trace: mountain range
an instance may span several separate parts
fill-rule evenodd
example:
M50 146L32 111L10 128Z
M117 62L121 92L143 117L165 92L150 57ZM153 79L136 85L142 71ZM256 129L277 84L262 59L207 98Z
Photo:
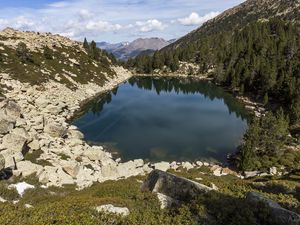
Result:
M97 45L100 49L106 50L107 52L111 53L118 59L124 61L128 60L130 58L134 58L139 55L142 54L150 55L154 53L156 51L161 49L174 42L175 40L173 39L168 41L161 38L157 38L155 37L153 38L140 38L135 40L131 42L122 42L114 44L109 43L105 42L98 42Z

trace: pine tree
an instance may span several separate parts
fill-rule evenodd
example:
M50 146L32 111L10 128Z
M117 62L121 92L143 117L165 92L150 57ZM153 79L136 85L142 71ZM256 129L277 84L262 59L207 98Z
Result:
M22 63L26 63L28 62L33 63L34 61L32 55L27 47L25 43L21 42L17 45L16 53L18 57Z
M89 44L86 38L85 37L83 44L84 49L87 51L89 51Z

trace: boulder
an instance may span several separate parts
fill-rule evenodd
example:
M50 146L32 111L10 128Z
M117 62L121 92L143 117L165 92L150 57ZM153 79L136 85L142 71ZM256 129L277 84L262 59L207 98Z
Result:
M79 189L82 189L90 186L95 182L97 181L100 175L94 175L94 171L85 167L80 166L79 171L76 177L76 182Z
M74 184L74 182L73 178L62 170L63 169L59 167L45 166L43 171L38 175L39 177L39 182L46 184L48 185L46 186L58 186L60 187L67 184Z
M44 111L54 115L61 113L63 109L62 108L62 107L52 105L48 105L44 110Z
M23 154L21 153L23 152L12 153L12 152L8 150L3 150L5 151L1 151L1 155L4 157L5 161L5 168L15 168L16 164L17 163L23 160L24 158Z
M251 192L247 194L246 199L249 201L257 203L259 202L263 203L269 207L270 207L271 211L271 214L274 220L275 221L279 224L286 225L299 225L300 223L300 215L296 213L286 209L282 208L278 203L271 200L258 193Z
M260 173L259 171L245 171L244 174L245 178L249 178L258 176Z
M165 171L165 172L170 169L170 164L167 162L158 162L160 163L156 163L153 165L155 169L163 171Z
M62 167L63 171L70 175L71 177L75 178L79 172L80 167L78 162L74 161L61 161L60 163Z
M277 168L275 167L271 167L269 171L271 175L276 175L277 173Z
M35 105L40 108L44 108L48 106L50 103L50 101L43 96L41 96L35 100Z
M183 170L184 169L189 170L194 168L194 166L189 162L186 162L182 163Z
M78 139L82 139L80 140L84 139L84 134L81 132L77 130L71 129L69 128L68 132L67 133L68 137L71 138Z
M23 128L15 128L15 129L11 131L11 135L12 134L22 137L28 142L32 141L32 139L28 132Z
M19 153L25 150L26 146L26 138L17 134L11 133L12 134L8 134L3 137L2 147L6 149L12 153L10 154Z
M133 161L129 161L125 163L122 163L117 166L117 176L120 177L128 178L128 177L140 175L144 173L144 169L143 168L144 164L143 160L135 160Z
M51 123L47 124L44 128L44 132L48 134L52 137L56 138L57 137L63 137L66 133L66 128L60 124L56 123Z
M39 150L40 149L40 145L38 140L34 140L28 144L28 147L33 150Z
M21 109L20 107L16 102L12 101L7 101L7 103L2 109L4 110L4 114L5 114L7 119L9 119L9 121L14 121L14 122L19 118L21 117Z
M171 207L173 205L179 205L179 204L178 200L176 200L166 195L159 193L157 193L157 197L160 202L161 206L161 209L163 209Z
M112 164L103 165L101 168L101 173L102 177L106 180L115 180L119 177L120 177L118 170L117 164L116 163L112 163ZM122 171L122 175L124 173L126 173L126 171Z
M200 167L204 166L203 165L203 162L199 161L196 161L196 165Z
M153 170L148 176L144 182L141 188L142 191L151 191L151 192L164 194L173 199L181 201L186 201L195 197L199 194L207 192L213 190L212 188L185 178L179 177L169 173L158 170Z
M17 171L21 173L23 177L26 177L31 175L35 173L40 174L43 169L43 167L41 165L35 164L29 161L21 161L17 163Z
M96 207L96 211L98 212L102 212L116 214L122 216L128 216L130 213L128 208L124 207L116 207L110 204L106 204L108 205L103 205Z
M72 138L70 139L67 140L67 141L69 145L69 146L74 147L80 145L84 144L82 143L84 142L80 139Z
M12 130L14 128L15 124L14 122L6 120L7 119L1 118L1 115L0 117L0 134L6 134Z
M90 148L86 150L83 154L85 156L89 158L90 160L95 161L105 161L111 159L111 158L110 154L99 149L94 148Z

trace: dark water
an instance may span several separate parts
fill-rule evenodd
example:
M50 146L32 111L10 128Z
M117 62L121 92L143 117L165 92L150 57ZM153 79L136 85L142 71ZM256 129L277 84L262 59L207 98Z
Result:
M182 161L199 159L224 162L228 153L233 153L239 144L247 126L247 114L242 105L231 95L227 93L221 88L206 81L196 81L189 79L163 78L146 78L133 78L121 85L110 93L105 94L87 105L81 115L73 122L85 134L86 140L94 143L105 144L119 153L123 160L127 160L140 158L151 161L172 160Z

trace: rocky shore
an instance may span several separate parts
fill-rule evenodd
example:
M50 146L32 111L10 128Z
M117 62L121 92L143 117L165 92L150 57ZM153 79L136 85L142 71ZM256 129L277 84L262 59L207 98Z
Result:
M194 163L186 162L181 163L175 162L163 162L152 164L146 163L141 159L131 161L123 163L118 160L114 160L111 154L100 146L90 146L84 140L84 135L74 126L68 123L69 119L74 116L75 112L80 109L81 103L113 88L133 76L130 72L119 67L113 67L118 76L111 79L102 87L92 83L86 84L76 84L77 89L73 90L60 83L52 81L39 85L32 85L14 80L7 74L0 74L0 80L6 98L2 98L0 105L0 131L1 135L0 154L0 169L11 169L13 175L18 176L27 177L31 175L36 175L41 183L47 187L52 186L62 186L68 184L76 184L79 189L91 186L95 182L103 182L107 180L115 180L132 176L147 174L154 169L159 169L165 171L169 169L177 169L180 167L187 170L204 166L212 166L211 164L199 161Z
M226 167L206 162L163 162L152 164L146 163L141 159L131 161L123 163L118 160L113 159L112 155L100 146L90 146L84 140L84 135L73 125L67 123L81 107L82 103L104 92L112 90L116 86L132 77L132 73L120 67L113 67L117 74L102 87L93 83L85 84L76 83L77 89L73 90L60 83L53 81L40 85L34 86L14 80L7 74L0 74L0 82L4 89L6 98L3 98L0 107L0 131L1 135L0 156L2 163L0 169L7 168L12 168L13 175L26 177L35 174L45 186L62 186L66 184L76 184L79 189L91 186L95 182L102 182L108 180L115 180L132 176L147 174L154 169L165 171L172 169L176 170L180 168L188 170L204 166L209 168L216 177L231 174L242 178L244 177ZM251 102L250 107L260 107Z

